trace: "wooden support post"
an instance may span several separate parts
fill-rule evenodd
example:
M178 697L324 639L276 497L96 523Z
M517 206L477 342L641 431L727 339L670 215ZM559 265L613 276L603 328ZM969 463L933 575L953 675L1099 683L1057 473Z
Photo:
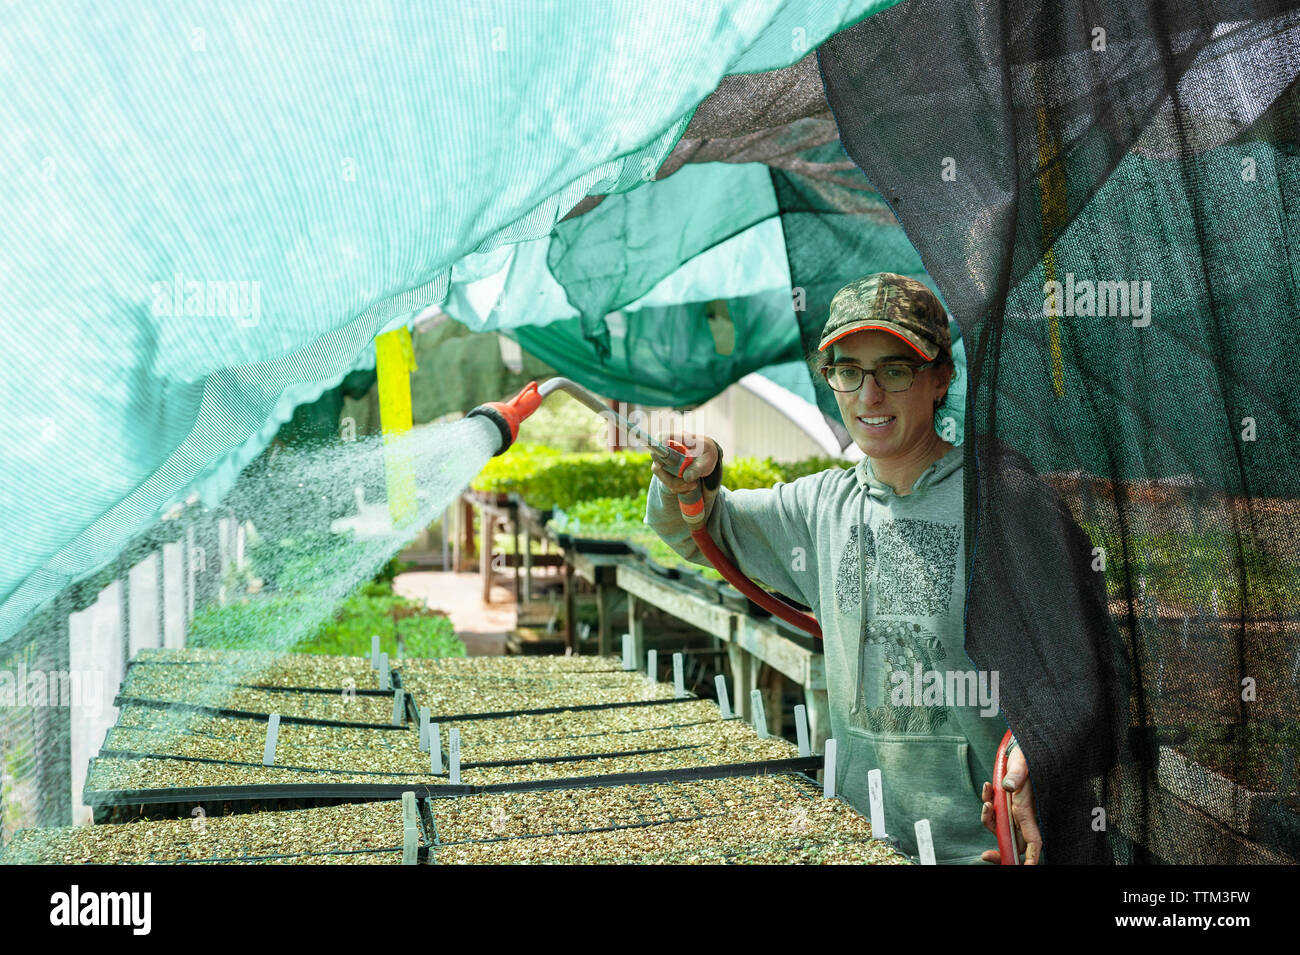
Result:
M493 570L491 561L494 542L494 533L495 517L493 512L485 506L480 509L480 517L481 525L480 530L481 544L479 558L479 571L482 581L482 599L484 604L491 604L491 589Z
M461 564L461 543L462 539L461 524L462 511L459 498L447 509L446 516L447 526L444 531L451 539L451 563L450 568L444 567L444 570L449 569L454 573L459 572Z
M804 693L811 745L814 753L823 752L825 743L830 737L830 721L827 691L823 689L809 689L805 688Z
M577 637L576 606L576 583L574 577L572 554L566 550L564 554L564 596L566 620L565 631L565 638L566 648L571 648L574 654L579 652Z
M613 636L613 626L612 615L613 607L616 601L617 587L606 583L598 583L596 587L596 599L598 615L598 655L605 656L610 652Z
M732 676L731 682L734 689L734 696L736 715L747 721L751 719L752 709L750 702L750 694L757 686L757 679L760 663L750 652L730 642L727 647Z
M119 608L120 620L119 628L122 647L123 676L131 660L130 642L131 637L130 620L130 566L124 561L119 561L119 572L120 600Z
M156 642L153 646L160 647L166 646L166 585L165 562L165 544L160 544L154 553L155 571L155 586Z
M522 602L532 602L532 575L531 548L532 544L530 528L526 523L523 527L523 549L522 553L523 573L523 579Z
M193 577L191 567L193 540L194 535L192 523L188 521L180 541L181 564L180 573L182 600L181 614L182 624L182 648L188 644L188 627L193 618L194 610Z
M643 615L643 602L633 594L629 593L627 599L628 631L632 635L633 653L632 658L638 663L645 658L646 651Z
M462 497L460 502L461 512L461 524L463 545L462 556L466 557L473 556L475 552L474 523L474 509L473 502L466 497ZM458 563L457 570L463 569Z
M520 520L517 505L512 504L508 510L509 531L512 537L515 558L513 562L513 593L515 602L517 607L521 598L520 549Z
M769 730L773 736L780 737L784 735L783 690L783 675L773 667L767 666L760 669L761 688L764 698L764 704Z
M34 726L32 744L38 798L35 808L37 827L71 826L73 794L70 774L72 763L72 707L47 705L31 707ZM36 617L29 626L35 641L30 669L45 672L70 672L70 625L68 613L59 609ZM55 607L61 609L61 602L56 600Z

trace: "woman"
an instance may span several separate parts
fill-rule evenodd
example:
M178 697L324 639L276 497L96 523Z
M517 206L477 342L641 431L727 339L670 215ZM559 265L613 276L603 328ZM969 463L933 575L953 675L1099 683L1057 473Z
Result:
M851 469L833 469L761 490L729 490L721 485L721 449L701 435L678 435L698 457L680 480L655 463L645 522L684 558L707 564L682 519L675 495L703 479L710 535L744 574L810 606L823 629L831 729L838 746L837 791L864 814L868 811L867 772L881 769L886 826L909 853L917 853L914 823L929 819L938 863L997 861L991 815L992 786L976 787L976 779L990 779L994 755L1007 726L996 706L996 674L978 673L964 652L964 532L962 451L939 437L934 420L954 374L946 311L925 285L892 273L876 273L850 284L835 294L815 364L835 394L846 428L866 457ZM1016 816L1029 844L1026 861L1034 863L1041 848L1023 754L1013 753L1008 776L1017 804Z

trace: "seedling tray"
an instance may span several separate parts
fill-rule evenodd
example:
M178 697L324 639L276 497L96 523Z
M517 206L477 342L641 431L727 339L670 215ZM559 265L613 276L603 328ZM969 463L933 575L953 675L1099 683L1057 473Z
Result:
M622 672L621 659L616 656L581 655L577 656L549 655L528 655L524 656L477 656L447 657L434 659L410 658L405 661L405 672L416 676L443 675L532 677L597 673Z
M564 679L458 678L442 676L419 677L413 674L406 677L406 686L418 707L428 707L433 720L441 722L482 713L496 716L514 713L575 709L590 706L630 705L675 698L673 688L667 684L652 683L636 674L621 672Z
M820 786L801 773L787 772L760 776L630 783L617 787L590 787L577 793L488 794L428 802L431 863L444 864L535 862L606 863L868 862L878 864L907 864L889 843L872 840L869 823L841 799L823 799Z
M114 700L114 706L144 706L239 719L256 719L264 722L269 719L269 713L214 707L167 701L118 696ZM382 730L405 731L409 729L406 725L395 725L390 722L384 723L337 720L281 715L281 723ZM408 720L411 716L409 702L404 713Z
M656 701L651 705L601 706L584 709L570 708L556 711L516 714L496 718L480 717L454 722L459 726L463 743L506 743L519 740L545 740L603 735L616 732L646 730L716 721L722 717L714 701L698 698L689 698L684 700Z
M554 515L554 510L549 508L544 510L536 509L525 503L518 493L510 491L508 498L518 509L521 520L543 528Z
M344 864L401 864L403 853L403 820L401 802L384 801L362 807L348 806L344 809L316 808L293 812L271 812L230 818L197 813L188 818L163 821L138 821L124 825L105 825L19 831L0 860L6 863L64 864L68 863L135 864L292 864L315 863ZM420 804L418 861L427 860L430 830L426 805Z
M212 816L214 808L229 813L275 810L352 802L400 799L402 792L414 791L420 799L440 799L478 794L561 790L632 784L764 775L795 771L814 771L822 767L822 757L812 756L714 766L696 766L649 772L555 778L486 785L407 783L295 783L231 786L179 787L83 792L82 802L93 809L96 823L119 819L188 817L196 806L202 806Z
M732 744L759 744L763 742L748 724L739 719L712 720L664 724L637 729L616 729L578 734L560 732L551 736L531 737L521 733L511 734L508 726L491 726L476 721L460 727L462 767L520 765L535 762L551 762L604 758L687 749L704 749ZM771 740L773 748L788 745L785 740ZM483 739L477 734L484 729Z
M333 746L297 742L292 732L294 726L287 724L280 727L274 764L276 768L335 773L362 773L384 775L428 774L429 756L419 749L417 733L387 734L387 738L400 740L402 745ZM265 749L265 734L213 735L201 733L114 727L108 734L99 755L133 758L165 758L261 767ZM386 736L375 734L381 740Z
M198 648L182 649L145 648L128 665L128 677L133 670L175 667L184 679L207 683L221 683L275 689L310 688L338 691L355 686L358 692L379 689L378 674L367 658L288 653L283 654L255 651L223 651ZM402 661L392 660L394 672Z
M755 736L742 737L730 732L710 741L697 737L694 745L666 745L621 752L611 745L611 751L593 754L512 760L503 759L462 766L462 781L467 784L488 786L557 778L582 778L650 772L667 772L704 766L730 765L764 761L772 762L795 757L798 749L783 739L760 740Z
M683 698L662 698L650 700L627 701L574 705L543 706L533 708L437 715L431 715L432 721L442 723L456 723L477 720L485 720L500 719L515 716L527 716L631 707L645 707L677 704L698 698L691 696Z

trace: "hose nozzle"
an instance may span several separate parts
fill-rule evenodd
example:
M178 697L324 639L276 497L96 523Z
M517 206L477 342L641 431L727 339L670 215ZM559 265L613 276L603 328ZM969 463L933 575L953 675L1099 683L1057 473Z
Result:
M666 439L663 445L652 447L651 453L653 458L680 478L695 459L685 444L673 439ZM683 518L692 529L704 526L706 519L704 494L702 481L696 481L690 489L677 495L680 508Z
M466 417L480 415L488 418L495 423L501 434L501 445L494 455L499 455L507 450L517 439L520 423L539 408L544 395L540 394L537 381L531 381L515 396L505 401L484 403L471 410Z

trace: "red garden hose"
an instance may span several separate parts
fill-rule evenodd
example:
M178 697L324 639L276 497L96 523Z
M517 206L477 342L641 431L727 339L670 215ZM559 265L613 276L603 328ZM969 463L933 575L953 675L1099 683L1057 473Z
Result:
M779 598L757 586L730 561L709 535L705 525L704 498L701 486L698 482L694 487L678 496L679 504L684 519L690 528L692 538L708 560L725 579L754 603L783 620L806 631L819 640L824 636L815 618L800 611ZM680 455L680 461L673 461L674 469L679 477L694 460L685 445L669 438L665 443L670 451Z
M1002 789L1007 766L1007 749L1013 737L1012 731L1008 729L1003 738L996 754L993 772L992 786L994 791L992 800L995 820L995 829L1001 865L1020 865L1013 827L1012 810L1012 794Z
M758 587L738 570L729 560L712 539L703 526L692 529L691 536L704 554L723 577L756 604L785 621L806 631L819 640L823 639L822 632L816 618L801 612L778 597Z

